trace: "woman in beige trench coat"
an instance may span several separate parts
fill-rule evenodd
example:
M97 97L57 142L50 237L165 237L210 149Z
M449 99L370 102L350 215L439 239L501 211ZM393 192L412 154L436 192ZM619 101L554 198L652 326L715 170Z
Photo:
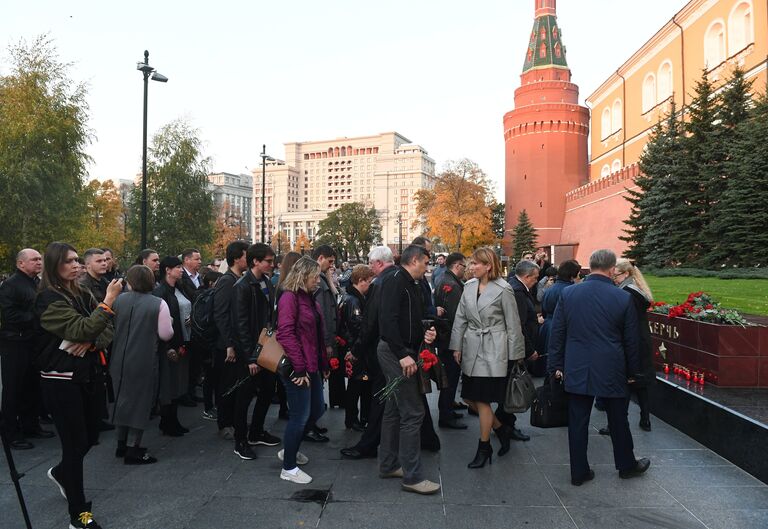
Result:
M507 282L500 277L501 268L499 258L491 248L480 248L473 253L470 260L470 269L475 277L465 284L452 330L450 349L454 351L454 358L460 363L462 371L462 398L477 410L480 420L480 437L477 453L468 468L480 468L491 462L493 450L490 444L490 432L493 427L503 446L498 455L504 455L509 449L509 433L494 415L490 405L495 402L503 405L506 391L508 369L513 361L523 360L525 355L524 339L513 291Z

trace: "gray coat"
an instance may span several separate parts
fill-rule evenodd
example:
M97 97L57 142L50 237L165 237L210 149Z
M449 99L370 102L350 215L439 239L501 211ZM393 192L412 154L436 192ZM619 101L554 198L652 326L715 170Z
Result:
M158 318L162 300L148 293L125 292L119 296L113 306L115 313L115 332L109 368L113 383L115 398L112 417L113 424L145 430L157 392L159 377L158 346Z
M466 282L453 325L450 346L451 350L462 352L461 368L464 375L475 377L506 377L509 360L519 360L525 358L525 344L513 290L503 278L489 281L479 300L477 296L479 284L478 280L474 279Z

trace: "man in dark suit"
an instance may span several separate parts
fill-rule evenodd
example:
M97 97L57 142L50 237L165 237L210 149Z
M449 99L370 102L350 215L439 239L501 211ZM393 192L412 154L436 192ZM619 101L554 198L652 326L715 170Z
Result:
M201 253L196 249L190 248L182 251L181 256L183 268L181 281L177 283L177 287L181 292L193 305L200 292L205 288L200 270L202 265ZM181 406L193 407L204 400L196 396L195 389L199 382L202 372L203 359L208 357L211 353L207 345L197 340L192 340L189 345L189 379L187 393L178 400Z
M507 280L513 289L525 343L525 359L533 361L537 360L539 353L534 349L538 338L539 326L538 316L535 307L534 288L538 281L540 271L539 267L535 262L528 260L522 260L517 263L514 272ZM509 435L512 440L525 441L530 440L530 436L526 435L519 429L515 427L516 421L516 415L504 411L502 406L499 406L496 411L497 418L510 429Z
M602 398L606 406L616 468L623 479L642 475L650 465L649 459L635 459L633 442L628 422L629 384L634 382L633 376L640 372L638 345L637 315L629 293L615 287L611 278L615 272L616 256L611 250L597 250L590 257L590 274L584 282L565 289L555 311L549 342L549 372L564 380L565 389L569 394L569 443L572 485L578 486L594 478L594 471L590 469L587 457L588 432L591 410L595 396Z
M457 309L463 293L463 281L458 278L463 277L466 267L465 256L460 253L451 253L445 260L445 270L441 273L436 285L434 296L434 301L438 314L442 316L437 320L438 338L437 343L438 353L444 365L449 385L440 390L438 403L439 415L439 423L440 428L459 429L466 429L467 425L458 419L462 415L454 411L454 404L458 382L461 372L460 366L454 359L449 347L451 332Z

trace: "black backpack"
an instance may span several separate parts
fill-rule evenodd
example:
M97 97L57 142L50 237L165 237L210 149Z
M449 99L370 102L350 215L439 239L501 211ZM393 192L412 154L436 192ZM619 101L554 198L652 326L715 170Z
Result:
M213 347L218 336L218 330L214 318L214 302L215 288L210 288L201 292L194 301L191 314L191 327L193 340L199 341L203 341L210 346Z

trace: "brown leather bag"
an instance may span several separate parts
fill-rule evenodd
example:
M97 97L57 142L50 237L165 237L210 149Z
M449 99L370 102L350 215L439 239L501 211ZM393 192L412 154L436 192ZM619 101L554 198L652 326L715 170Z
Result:
M263 328L258 339L259 349L257 357L257 364L261 367L276 374L284 359L287 360L284 349L277 340L275 335L276 331L267 328Z

